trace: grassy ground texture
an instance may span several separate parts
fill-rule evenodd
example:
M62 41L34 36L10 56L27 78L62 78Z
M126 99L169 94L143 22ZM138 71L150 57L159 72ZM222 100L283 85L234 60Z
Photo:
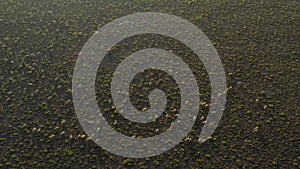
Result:
M0 81L0 168L299 168L300 154L300 127L299 123L300 103L299 99L300 71L300 2L296 0L264 0L260 1L242 0L238 1L222 0L175 0L171 1L135 0L130 1L116 0L112 1L96 0L79 1L35 0L0 0ZM209 107L209 79L202 64L198 63L199 71L197 75L202 93L201 97L206 98L207 103L202 105L200 114L190 134L181 143L162 155L143 159L135 159L120 157L106 151L87 138L77 119L72 102L72 75L77 56L84 44L94 32L107 23L117 18L133 13L150 11L167 13L179 16L198 26L210 39L220 55L226 74L228 90L226 108L219 126L209 141L200 144L196 141ZM123 48L115 48L115 52L125 52L134 48L142 48L143 44L171 48L172 44L177 45L174 50L187 56L193 56L186 48L168 38L150 35L134 37L120 44ZM135 131L127 133L125 122L114 128L128 135L134 135L137 131L141 135L152 135L160 125L148 127L142 125ZM176 86L170 77L160 72L151 73L161 73L160 77L173 84L170 91L176 93ZM111 123L120 118L105 115ZM145 97L141 97L136 106L145 104ZM141 42L139 46L133 46L129 43L134 41ZM136 86L142 85L137 76L135 80ZM178 100L174 99L170 105L176 107ZM97 88L97 97L105 97ZM166 83L157 83L167 90ZM165 120L167 124L171 123L172 118ZM103 81L103 77L99 76L97 82ZM109 105L106 110L111 113ZM131 97L139 98L138 94Z

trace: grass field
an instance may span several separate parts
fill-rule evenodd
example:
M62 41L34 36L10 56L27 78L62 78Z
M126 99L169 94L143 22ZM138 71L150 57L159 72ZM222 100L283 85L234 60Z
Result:
M199 168L284 168L291 169L300 167L300 98L300 0L263 0L259 1L243 0L238 1L222 0L184 0L162 1L134 0L130 1L114 0L61 1L55 0L0 0L0 81L0 168ZM150 12L162 12L179 16L196 25L208 36L217 50L222 61L226 74L228 90L226 106L221 122L211 139L202 144L196 142L209 107L210 94L209 79L201 63L194 63L194 59L188 64L195 64L199 71L197 75L202 98L207 101L207 105L202 105L200 114L192 130L185 140L169 151L161 155L142 159L125 158L109 153L87 138L77 119L72 102L72 74L78 54L85 43L100 27L117 18L133 13ZM146 46L157 46L172 49L186 57L192 57L192 53L181 44L165 37L141 35L121 42L122 47L115 47L115 52L120 53L140 49ZM137 133L143 136L152 136L161 123L150 126L130 124L123 118L123 122L114 127L119 131L131 136ZM169 83L158 83L162 88L176 93L176 86L170 77L162 73L161 77ZM109 113L112 109L110 104L103 104L107 112L105 116L111 124L122 118L117 113L113 118ZM147 100L144 94L136 103L137 107L147 105ZM96 85L100 87L104 77L98 76ZM127 132L128 125L137 126L135 131ZM97 88L97 98L107 97ZM174 120L173 116L166 120L167 125ZM169 102L176 107L177 98ZM98 71L107 70L111 73L110 67L106 67ZM137 77L135 84L142 85ZM131 42L139 42L135 47ZM170 89L166 84L174 84ZM139 95L132 96L139 99ZM141 86L136 91L142 90ZM140 77L146 77L143 73Z

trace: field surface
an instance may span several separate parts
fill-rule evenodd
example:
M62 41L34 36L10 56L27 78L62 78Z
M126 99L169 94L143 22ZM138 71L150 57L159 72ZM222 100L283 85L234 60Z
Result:
M300 59L300 0L263 0L259 1L243 0L238 1L222 0L176 0L170 1L128 0L88 0L84 1L74 0L67 1L49 0L0 0L0 155L0 168L155 168L282 168L291 169L300 167ZM210 139L202 144L197 142L199 134L209 108L210 90L208 76L202 64L197 62L192 52L182 44L169 38L156 35L140 35L126 39L113 49L106 59L113 65L100 68L96 81L96 93L98 99L110 100L102 89L110 83L100 71L107 71L110 75L118 62L112 55L126 56L133 51L151 46L169 49L186 58L189 65L193 65L198 71L195 75L199 84L201 96L206 102L200 106L200 113L192 130L182 142L167 152L158 156L141 159L120 157L106 151L90 140L81 127L74 110L72 99L72 75L79 52L87 40L102 26L120 17L139 12L161 12L175 15L190 21L206 34L217 50L222 61L226 76L228 90L226 106L220 124ZM149 126L129 123L117 113L110 114L113 110L111 104L97 103L105 109L104 113L109 123L118 131L130 136L141 136L150 137L157 131L162 132L174 119L179 100L174 96L169 102L170 118L161 119ZM145 72L136 77L133 86L138 86L132 96L138 109L149 106L146 95L141 86L149 84L140 80L146 77L160 77L165 83L159 81L152 86L148 86L148 91L158 86L171 95L179 92L173 79L162 72ZM127 128L136 129L128 133ZM114 122L119 120L118 126Z

